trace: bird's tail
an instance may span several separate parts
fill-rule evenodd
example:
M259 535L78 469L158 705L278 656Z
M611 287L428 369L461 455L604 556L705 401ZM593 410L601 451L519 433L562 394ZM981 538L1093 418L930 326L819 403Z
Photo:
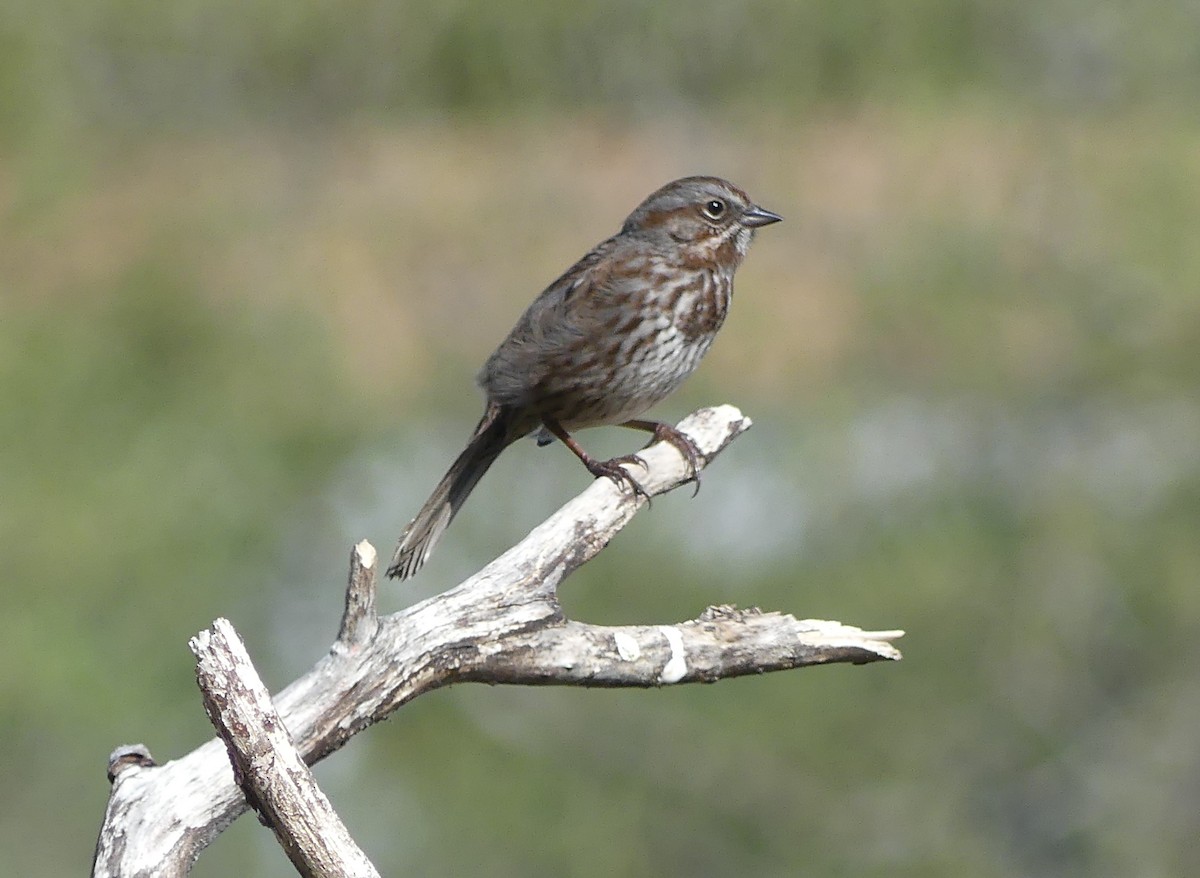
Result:
M477 483L503 450L518 437L509 435L509 420L500 406L492 404L482 418L465 450L459 455L400 538L387 571L389 577L404 579L414 576L427 559L450 523Z

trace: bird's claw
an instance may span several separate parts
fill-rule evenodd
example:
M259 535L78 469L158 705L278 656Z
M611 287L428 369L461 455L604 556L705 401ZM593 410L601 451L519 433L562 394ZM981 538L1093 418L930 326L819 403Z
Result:
M596 477L606 477L613 481L622 491L627 484L635 497L640 496L645 497L649 505L651 499L651 495L638 480L633 477L621 464L626 463L632 463L640 465L643 469L647 468L645 463L636 453L603 461L590 461L587 465L589 472Z
M685 433L665 423L659 423L655 429L650 444L662 441L668 443L678 451L688 464L689 474L687 481L692 481L695 485L693 497L698 494L700 487L700 469L703 455L693 440Z

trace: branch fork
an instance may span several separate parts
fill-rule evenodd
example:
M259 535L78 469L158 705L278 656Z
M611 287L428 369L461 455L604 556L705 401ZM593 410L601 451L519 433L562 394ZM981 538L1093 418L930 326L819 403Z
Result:
M365 540L352 549L344 612L335 643L313 668L270 699L231 624L221 618L191 640L205 706L220 736L179 759L158 766L141 744L116 750L108 763L113 786L97 846L93 876L182 876L209 842L254 802L302 875L377 875L317 788L307 767L338 749L354 735L426 691L459 682L651 688L836 662L860 664L901 658L892 642L903 631L868 631L846 625L724 605L709 607L695 619L674 624L598 626L564 618L556 595L567 575L595 556L650 498L621 491L610 479L598 479L515 546L458 586L391 615L376 613L376 551ZM693 440L706 466L751 423L732 405L696 411L677 426ZM692 479L691 465L673 445L660 442L638 452L647 468L638 478L648 495L662 494Z

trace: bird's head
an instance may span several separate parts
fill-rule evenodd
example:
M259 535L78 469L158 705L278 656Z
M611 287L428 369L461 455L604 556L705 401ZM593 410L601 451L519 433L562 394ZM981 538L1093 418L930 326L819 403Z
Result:
M736 268L744 256L756 229L780 221L782 217L755 204L743 190L723 179L705 176L692 176L673 181L651 194L626 219L621 234L657 239L681 249L686 257L730 263L730 268Z

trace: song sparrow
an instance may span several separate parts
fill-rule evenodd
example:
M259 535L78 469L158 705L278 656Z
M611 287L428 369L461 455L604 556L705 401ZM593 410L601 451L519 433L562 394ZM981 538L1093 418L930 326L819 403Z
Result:
M668 424L636 418L667 396L696 368L726 316L733 289L733 279L757 228L780 221L781 217L754 204L740 188L715 177L690 177L672 182L652 194L629 215L619 233L599 244L538 296L483 367L477 379L486 394L487 408L470 440L401 537L387 572L390 577L409 578L420 568L480 478L508 445L539 429L539 446L560 439L595 477L604 476L640 495L646 491L620 464L641 461L635 454L598 462L568 432L598 425L620 425L653 433L653 441L667 441L680 450L697 478L699 452L689 438Z

